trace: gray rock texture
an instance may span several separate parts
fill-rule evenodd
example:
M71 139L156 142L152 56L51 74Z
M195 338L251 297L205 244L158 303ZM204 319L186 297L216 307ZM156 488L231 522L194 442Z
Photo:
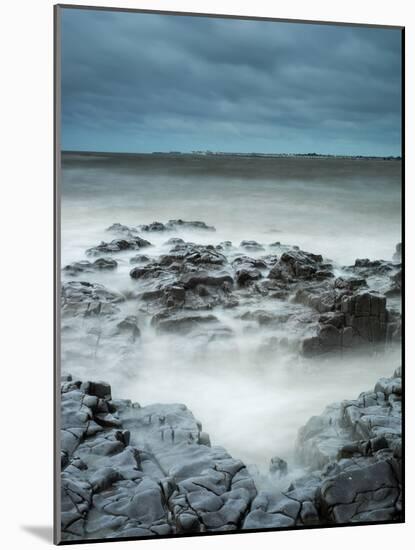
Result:
M250 511L244 521L243 528L250 529L339 524L382 521L402 521L402 460L401 373L399 368L391 378L379 379L373 391L362 393L357 400L343 402L328 407L321 416L311 418L299 432L297 444L297 457L306 468L306 474L290 484L288 488L280 492L274 490L259 491L252 503ZM285 466L277 456L271 464L271 470L275 466L278 472Z
M210 439L184 404L156 404L143 407L128 400L115 400L110 387L106 382L72 380L70 375L62 377L61 388L61 527L63 541L76 541L85 539L135 537L241 530L382 521L402 521L401 373L399 368L391 378L380 378L373 391L362 393L357 399L330 406L318 417L314 417L300 430L297 443L298 458L305 467L305 474L282 490L273 485L274 476L285 477L287 470L287 463L278 457L271 458L269 489L258 491L255 481L241 461L231 457L222 447L211 446Z
M103 382L80 382L65 376L61 386L61 462L62 532L63 540L76 540L112 537L150 536L180 533L218 531L240 528L256 491L255 485L242 462L234 459L221 447L211 447L209 437L184 404L140 406L127 400L113 400L110 386Z

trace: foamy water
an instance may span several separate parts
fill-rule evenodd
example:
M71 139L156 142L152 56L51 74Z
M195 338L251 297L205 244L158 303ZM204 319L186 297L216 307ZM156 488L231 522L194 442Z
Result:
M340 265L352 264L357 257L390 259L400 236L400 162L279 159L263 166L260 160L232 159L220 160L218 168L211 159L183 160L143 157L136 159L67 159L63 166L62 223L62 265L85 259L86 248L115 237L104 230L114 222L132 225L172 219L201 220L216 227L216 233L181 232L178 236L202 244L215 244L229 239L237 246L242 239L253 239L266 245L276 241L299 245L302 249L322 254ZM102 331L95 320L83 320L76 335L62 333L63 369L79 377L106 379L113 385L113 394L146 404L157 402L181 402L187 405L211 435L212 443L223 445L233 456L264 467L275 454L291 461L297 431L312 415L319 414L331 402L357 397L360 392L371 388L379 376L388 375L399 365L400 347L390 348L381 354L347 355L311 361L300 357L289 340L296 340L288 327L258 329L256 325L237 318L248 306L214 312L222 323L233 330L234 337L207 345L204 339L156 334L145 315L140 314L141 341L128 350L102 341ZM131 251L115 255L120 267L113 273L86 274L79 279L100 283L125 295L137 291L137 283L129 277ZM173 233L143 235L155 246L142 252L155 257L169 250L164 243ZM276 312L298 306L279 301L263 302L260 307ZM124 307L126 313L137 314L137 302L131 299ZM275 338L286 336L289 341L285 347L275 342Z

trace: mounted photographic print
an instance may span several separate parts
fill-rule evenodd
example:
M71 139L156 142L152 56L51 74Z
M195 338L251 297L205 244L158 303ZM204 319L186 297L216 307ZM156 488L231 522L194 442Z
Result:
M402 347L403 78L403 28L102 8L64 5L55 7L55 206L56 230L55 427L55 542L59 544L403 522Z

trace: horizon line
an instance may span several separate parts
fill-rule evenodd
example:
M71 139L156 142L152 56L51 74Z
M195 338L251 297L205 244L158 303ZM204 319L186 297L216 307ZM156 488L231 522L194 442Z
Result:
M257 157L337 157L348 158L391 159L402 159L402 155L365 155L361 154L323 153L309 152L305 153L295 152L272 153L256 152L244 152L232 151L234 152L205 150L183 151L174 150L164 151L155 151L147 152L137 151L133 152L123 151L109 151L87 150L65 149L61 149L60 154L78 154L101 155L146 155L150 156L165 155L178 156L182 155L203 156L234 156Z

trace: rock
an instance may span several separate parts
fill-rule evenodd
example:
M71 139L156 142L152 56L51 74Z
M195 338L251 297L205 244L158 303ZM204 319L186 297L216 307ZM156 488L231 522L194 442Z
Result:
M212 231L212 232L217 230L212 226L207 225L205 222L199 221L184 221L180 219L175 220L171 220L166 223L166 228L171 229L189 229L193 230Z
M185 241L181 238L173 237L169 239L163 244L172 246L173 245L184 245L185 243Z
M253 240L244 240L240 243L240 247L250 251L261 251L265 250L264 246Z
M380 266L382 262L379 260L372 261L366 258L364 259L356 259L355 262L355 267L374 267L376 268Z
M229 274L222 272L211 274L205 271L197 271L186 274L181 278L180 282L184 287L186 289L193 289L199 285L218 287L224 287L224 285L229 288L231 288L233 284L233 279Z
M133 315L125 317L121 322L117 323L117 333L126 333L130 335L133 341L140 337L141 333L138 325L138 321L136 316Z
M160 232L168 230L168 228L163 223L155 221L149 224L140 225L139 227L141 231L148 232Z
M257 322L260 326L277 325L286 322L289 318L289 314L279 313L273 313L272 311L262 310L257 310L253 311L248 311L241 315L240 318L245 321L253 321Z
M402 269L399 269L395 274L390 277L390 288L386 291L386 295L389 296L393 296L400 295L402 290Z
M321 275L333 276L329 271L325 272L322 268L323 264L323 260L322 256L313 254L299 250L290 250L282 254L279 261L271 270L269 274L269 278L274 279L292 280L298 278L308 279L314 276L317 272L321 271Z
M387 275L391 273L395 268L396 270L396 265L391 262L386 261L382 260L370 260L366 258L364 259L356 259L355 265L349 268L351 270L367 278L372 276Z
M106 229L106 231L123 235L129 238L132 238L137 237L139 232L136 228L127 226L120 223L114 223Z
M137 236L137 237L126 239L115 239L108 243L106 242L102 242L98 245L87 250L86 253L89 256L99 256L103 254L110 253L114 253L127 250L137 250L143 248L152 246L150 242Z
M267 269L268 265L266 261L262 258L252 258L247 256L241 255L243 256L237 256L232 262L232 267L235 269L250 268L263 269L261 270ZM273 257L269 257L273 259L276 257L272 256Z
M182 314L170 315L166 313L162 313L153 317L152 321L152 325L162 332L173 333L187 333L194 329L198 329L205 324L218 323L218 319L213 315L184 315Z
M346 326L352 327L359 338L363 341L376 343L385 341L386 333L386 320L387 316L386 307L386 297L373 292L362 292L350 297L343 297L341 304L341 311L345 314Z
M336 303L339 296L335 289L328 287L325 285L319 285L311 287L305 288L300 288L296 293L294 297L294 301L312 308L321 313L325 313L333 311L336 309Z
M280 241L276 241L276 242L269 244L269 247L275 249L278 253L282 254L283 252L287 252L293 250L297 251L301 249L297 246L292 246L284 244L283 245Z
M271 492L267 491L261 491L254 500L252 504L251 509L244 522L244 529L249 529L272 528L274 529L286 527L294 527L301 507L300 502L287 497L283 498L276 496Z
M402 440L401 435L402 393L401 372L399 368L392 377L378 380L373 390L348 401L329 406L322 415L311 418L298 435L297 454L305 469L300 479L290 470L290 480L283 480L289 466L280 457L271 458L269 486L259 490L244 464L214 444L184 404L141 406L126 399L112 399L110 386L104 382L81 381L65 373L61 381L62 530L64 541L131 536L146 536L375 521L400 521L402 516L401 487ZM72 344L89 337L96 364L103 354L120 350L113 369L122 368L128 353L138 368L142 349L139 327L152 322L163 344L170 341L164 334L191 335L201 350L206 346L220 349L220 340L234 337L233 329L221 322L224 309L239 306L229 324L252 334L262 325L269 343L260 348L270 355L282 350L297 354L301 341L304 355L341 352L361 346L381 346L400 339L402 322L399 307L400 264L382 261L358 260L356 266L332 266L319 255L276 243L269 254L258 254L264 247L251 240L243 245L261 257L249 258L227 241L216 246L187 242L175 236L166 243L162 256L138 254L132 258L130 289L121 294L89 281L65 281L62 285L62 332ZM108 228L124 237L95 247L96 261L75 262L65 274L94 274L100 269L114 269L118 262L101 254L141 249L141 233L212 228L201 222L172 221L165 224L158 222L134 228L117 224ZM285 338L280 325L293 337Z
M61 508L62 536L64 541L77 541L107 537L140 536L208 532L383 521L402 521L401 430L401 410L395 406L401 399L400 369L396 369L393 377L379 380L373 391L364 392L357 399L330 406L321 416L311 418L299 434L296 454L310 471L292 482L286 491L281 492L270 485L269 490L257 490L254 481L241 461L233 459L222 447L212 447L201 425L183 404L135 406L128 400L111 400L111 387L104 382L75 382L69 374L62 379L61 414L62 437ZM271 459L270 473L283 477L287 472L287 463L277 456ZM89 426L99 424L99 430L89 431Z
M136 255L129 259L131 264L145 263L150 262L150 258L148 256L140 254L139 254L137 255Z
M334 283L334 287L342 290L354 291L360 288L367 287L367 281L363 278L349 277L347 278L339 277L335 279Z
M86 260L84 261L74 262L70 264L65 266L62 270L63 271L67 274L71 276L75 276L81 274L81 273L92 272L93 270L93 264Z
M348 401L330 407L319 417L313 417L300 432L297 447L298 457L311 469L322 470L321 481L316 482L317 508L320 512L320 519L332 523L342 523L373 521L380 516L386 521L395 521L400 519L401 481L401 412L392 405L401 399L401 385L398 370L391 379L380 379L372 392L365 392L359 396L358 400Z
M216 247L217 250L226 251L230 251L233 247L233 245L231 241L221 241Z
M288 471L288 467L287 462L279 457L273 457L270 462L270 466L269 470L271 474L277 475L278 477L282 477L286 475Z
M249 284L258 280L262 278L262 274L258 269L254 268L249 268L245 267L237 270L235 274L237 284L242 287L249 285Z
M64 267L63 271L72 276L78 275L82 273L91 273L97 270L112 270L116 268L118 264L116 261L111 258L99 258L93 262L83 261L75 262Z
M111 400L111 388L109 384L105 382L93 382L89 381L82 383L80 390L88 395L95 396L101 398L105 400Z
M151 263L144 266L138 267L134 267L129 273L131 278L136 279L154 279L161 278L169 275L168 271L157 263Z
M191 271L196 266L201 268L205 267L211 269L219 268L227 263L227 260L225 256L217 251L213 246L209 245L208 246L196 245L192 243L185 243L183 244L177 244L166 254L160 257L159 262L164 267L178 266L187 268Z
M390 316L386 309L386 297L372 291L360 291L354 294L332 295L331 310L336 310L339 306L340 312L332 311L319 318L319 324L316 328L316 335L303 339L302 350L305 356L312 356L334 350L355 347L365 345L383 345L386 341L388 334L397 329L391 321ZM321 311L321 294L313 295L313 300L306 291L301 290L297 293L296 298L305 301L305 296L309 303Z
M256 493L255 486L243 463L232 458L221 447L210 447L209 437L202 430L201 425L184 405L151 405L140 408L133 407L130 401L109 401L111 389L102 382L79 383L81 388L63 393L62 426L67 434L75 432L78 444L67 451L61 474L61 505L62 537L64 541L76 541L109 537L148 536L195 532L218 531L239 528ZM102 423L101 433L87 434L88 420L83 421L74 414L85 400L92 405L92 392L100 395L107 408L113 407L114 414L96 413L84 405L91 417ZM126 426L129 430L120 430L119 425ZM84 389L91 393L83 393Z
M120 303L124 301L124 297L116 293L109 290L102 285L94 284L84 281L71 281L61 285L61 297L62 315L75 315L91 316L112 315L118 311L116 304Z
M396 262L401 262L402 260L402 243L398 243L396 246L395 252L393 256L393 261Z

